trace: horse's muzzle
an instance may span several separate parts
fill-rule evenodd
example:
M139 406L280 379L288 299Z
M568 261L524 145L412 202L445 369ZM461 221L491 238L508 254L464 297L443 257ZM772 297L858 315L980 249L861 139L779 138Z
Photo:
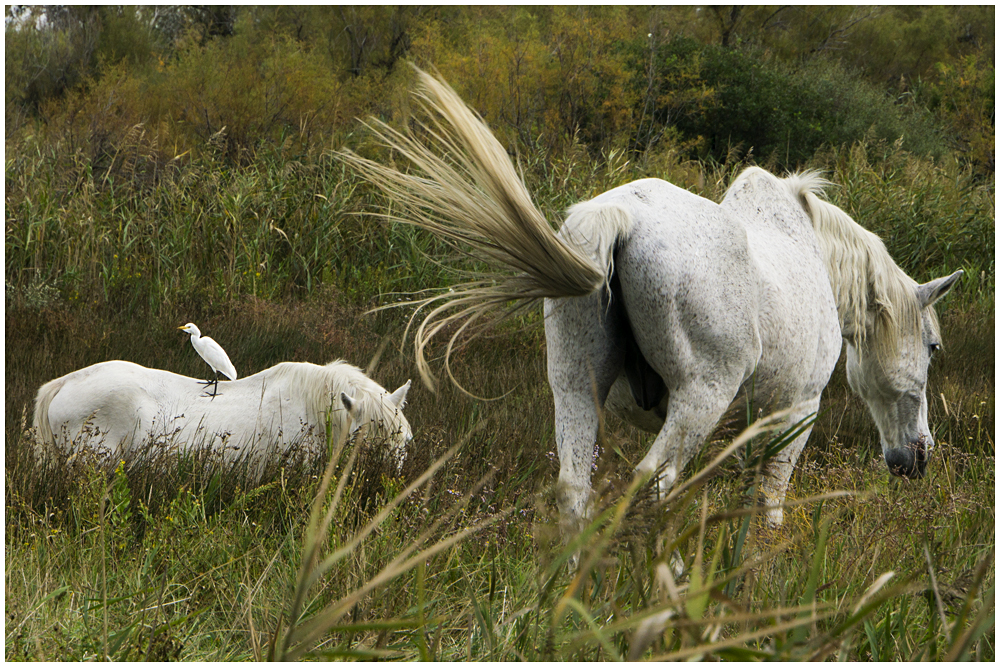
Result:
M891 474L911 479L917 479L923 476L928 461L928 449L925 442L921 440L910 442L906 446L887 450L884 457Z

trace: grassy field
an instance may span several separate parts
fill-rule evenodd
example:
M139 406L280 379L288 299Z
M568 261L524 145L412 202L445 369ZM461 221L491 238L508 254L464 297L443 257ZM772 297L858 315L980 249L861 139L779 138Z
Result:
M409 228L384 229L366 213L383 202L327 155L264 158L243 170L220 169L209 156L160 181L114 181L24 149L7 167L5 445L6 659L235 660L301 656L454 660L673 658L902 660L971 658L994 659L995 466L993 194L954 165L916 160L889 145L860 146L816 158L838 185L832 199L884 238L903 268L920 281L965 267L963 282L939 307L946 349L932 366L928 395L937 448L923 481L891 479L881 459L875 426L838 367L791 485L785 526L772 531L751 510L756 474L733 457L716 460L748 425L740 416L727 421L687 472L684 490L661 503L631 484L630 472L651 438L611 419L605 428L594 475L603 510L574 545L558 541L551 489L557 470L540 312L527 312L452 356L458 378L471 392L499 399L475 402L444 382L436 395L415 384L405 410L415 434L401 474L384 464L377 443L350 445L327 466L276 468L261 486L207 468L198 457L99 471L85 465L34 467L29 434L33 396L42 383L83 366L115 357L198 377L206 370L177 326L192 320L224 346L244 377L281 361L348 360L363 367L389 342L371 375L387 388L416 377L411 349L402 345L407 310L365 311L400 298L393 293L449 284L455 277L432 260L445 250ZM523 167L541 208L554 221L564 206L641 175L658 174L715 199L742 164L711 166L672 158L636 166L613 154L551 161L524 156ZM679 578L668 567L675 549L687 567ZM579 548L582 567L573 572L566 561Z

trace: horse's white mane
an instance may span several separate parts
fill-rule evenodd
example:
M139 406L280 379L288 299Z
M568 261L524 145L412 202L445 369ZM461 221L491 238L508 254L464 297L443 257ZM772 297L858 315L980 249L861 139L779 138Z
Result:
M319 424L325 423L326 412L330 411L332 421L342 429L349 428L349 414L340 401L341 391L357 401L360 424L373 424L394 432L402 419L401 409L388 400L389 392L366 375L361 369L342 360L337 360L323 366L302 362L283 362L276 365L269 371L271 382L280 381L300 392L306 402L307 408Z
M915 289L916 283L895 263L880 238L862 227L841 209L819 197L831 183L814 170L793 173L781 180L757 166L742 171L730 189L749 177L764 173L783 187L809 214L830 277L842 329L850 327L853 346L858 347L864 344L877 353L891 353L904 331L919 331L920 306ZM870 309L875 316L874 327L871 332L866 325L866 314Z

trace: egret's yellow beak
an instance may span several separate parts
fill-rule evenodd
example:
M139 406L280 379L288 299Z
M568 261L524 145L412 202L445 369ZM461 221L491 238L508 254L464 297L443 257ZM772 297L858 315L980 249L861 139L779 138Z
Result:
M179 330L184 330L185 328L184 326L180 326L176 328Z

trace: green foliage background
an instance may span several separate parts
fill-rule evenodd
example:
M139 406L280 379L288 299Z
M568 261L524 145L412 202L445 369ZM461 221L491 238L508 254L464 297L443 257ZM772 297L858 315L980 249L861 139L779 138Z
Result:
M970 613L992 613L983 598L995 575L973 578L993 543L995 211L995 19L993 7L459 7L135 7L49 7L44 24L8 6L5 36L5 428L8 570L39 573L7 581L7 658L86 657L240 659L262 656L298 567L296 547L317 471L278 471L278 482L254 490L201 477L196 464L180 462L171 475L87 473L79 483L34 470L26 428L39 384L92 363L118 357L195 376L204 370L175 326L192 320L224 344L243 376L288 359L323 363L341 356L363 367L390 340L374 377L392 388L414 375L410 352L400 346L407 311L364 311L462 278L446 266L470 268L436 241L407 227L386 227L371 214L393 205L332 157L343 147L384 161L394 158L372 142L360 120L372 116L401 127L410 121L410 61L440 73L489 124L521 169L529 190L554 226L569 205L636 178L658 176L717 201L737 171L754 162L775 171L822 168L834 184L829 198L883 239L900 266L919 281L964 268L965 277L941 309L947 353L933 366L929 393L941 460L924 487L902 488L878 468L875 426L837 371L793 487L802 496L846 487L872 496L828 503L837 521L822 569L805 569L819 543L820 513L788 512L788 534L810 536L724 592L749 609L766 609L814 596L835 605L860 596L882 570L908 571L914 582L841 642L850 659L944 658L957 645ZM402 479L409 480L476 424L484 424L446 465L436 492L394 514L367 553L358 555L316 599L334 598L383 567L396 545L492 469L497 481L481 489L462 521L515 509L519 517L429 563L426 584L438 635L371 627L338 635L341 646L394 647L400 657L602 659L626 650L630 629L609 643L541 630L562 588L544 588L546 507L522 502L555 480L551 410L539 313L529 313L458 353L452 363L466 387L504 400L480 404L445 386L436 397L415 387L407 411L417 436ZM621 543L578 596L596 616L650 608L658 593L650 570L663 554ZM595 478L620 491L648 439L620 423L610 423ZM338 525L356 525L401 487L371 461L372 473L356 478ZM413 593L401 590L358 604L354 621L414 617ZM734 467L702 499L713 511L741 506L746 481ZM736 534L717 526L685 542L688 554L735 554ZM806 657L802 635L782 635L734 658ZM949 603L928 601L926 544ZM505 626L502 589L526 615ZM746 545L765 550L778 538L752 529ZM993 656L991 633L964 655ZM691 648L680 632L661 649ZM818 624L809 635L818 647L830 626ZM566 627L590 633L582 615ZM741 426L725 424L715 446ZM110 582L122 595L100 601Z

